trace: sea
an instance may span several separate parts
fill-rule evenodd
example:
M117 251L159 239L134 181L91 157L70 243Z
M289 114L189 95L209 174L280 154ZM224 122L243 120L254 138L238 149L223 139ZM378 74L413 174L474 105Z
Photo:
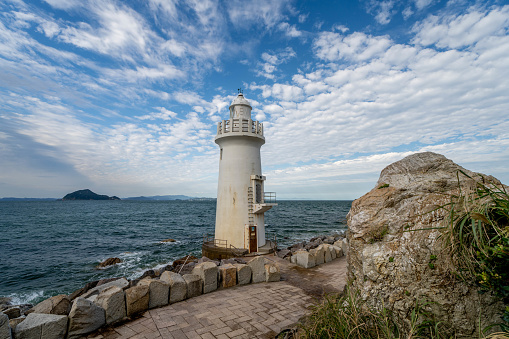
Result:
M36 303L58 294L68 294L94 280L122 276L132 279L139 277L145 270L163 267L188 254L201 257L201 246L204 234L214 235L216 200L190 200L146 201L121 200L117 201L0 201L0 297L10 297L13 304ZM277 237L278 247L283 248L319 235L327 235L346 230L346 217L352 201L312 201L288 200L278 202L277 206L265 213L267 237ZM120 257L122 263L103 269L96 269L97 264L110 257ZM161 242L170 238L176 242Z

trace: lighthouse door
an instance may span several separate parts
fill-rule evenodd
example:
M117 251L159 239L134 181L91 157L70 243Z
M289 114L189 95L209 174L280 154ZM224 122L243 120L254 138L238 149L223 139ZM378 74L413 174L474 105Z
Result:
M250 253L257 252L257 226L249 226L249 251Z

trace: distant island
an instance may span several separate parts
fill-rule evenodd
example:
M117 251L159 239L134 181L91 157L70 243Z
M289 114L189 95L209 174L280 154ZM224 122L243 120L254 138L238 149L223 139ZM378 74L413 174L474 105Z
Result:
M154 201L179 200L215 200L215 198L202 198L192 197L184 195L158 195L156 196L146 196L130 197L122 199L124 200L143 200Z
M65 201L68 200L122 200L116 196L99 195L95 193L88 189L82 189L84 190L79 190L68 194L64 196L61 200Z

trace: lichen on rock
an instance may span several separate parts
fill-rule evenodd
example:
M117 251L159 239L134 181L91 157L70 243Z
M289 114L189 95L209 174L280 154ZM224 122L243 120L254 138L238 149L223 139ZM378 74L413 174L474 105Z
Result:
M443 226L448 213L439 207L449 203L452 194L457 194L459 181L461 185L472 185L474 181L466 176L457 176L460 170L474 178L479 176L465 169L443 156L435 153L426 152L411 155L386 167L382 172L376 186L365 195L354 201L347 217L349 250L348 254L349 276L353 286L371 306L379 307L383 306L392 310L401 328L409 329L411 312L417 302L428 301L427 307L436 315L438 320L450 326L458 335L471 336L477 333L479 324L483 327L498 321L503 305L488 294L478 294L478 288L457 278L454 257L445 245L439 228ZM497 182L494 178L482 175Z

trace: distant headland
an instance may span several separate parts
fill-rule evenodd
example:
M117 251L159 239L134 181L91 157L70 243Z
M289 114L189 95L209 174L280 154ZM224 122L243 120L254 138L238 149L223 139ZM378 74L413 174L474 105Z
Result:
M95 193L88 189L82 189L84 190L79 190L68 194L64 196L61 200L65 201L68 200L122 200L116 196L99 195Z

